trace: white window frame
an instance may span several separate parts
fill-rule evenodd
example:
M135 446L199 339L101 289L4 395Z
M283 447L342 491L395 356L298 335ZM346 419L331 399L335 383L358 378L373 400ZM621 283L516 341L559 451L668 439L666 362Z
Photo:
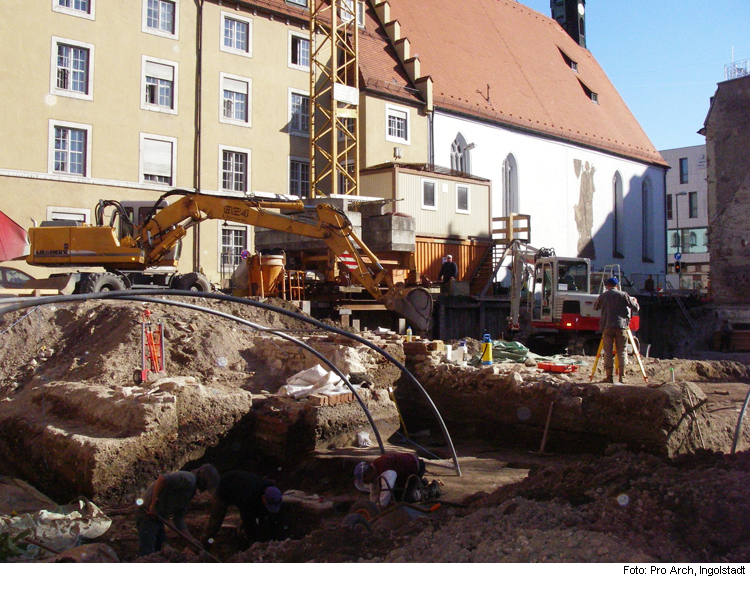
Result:
M252 79L232 74L221 72L220 75L219 115L219 122L246 127L252 127ZM237 119L224 116L224 92L227 86L226 81L243 83L247 85L246 116L246 120Z
M91 178L91 163L92 125L51 119L48 124L48 173L53 175L74 178ZM58 127L86 131L85 154L85 169L82 175L66 172L55 171L55 128Z
M385 104L385 137L386 141L408 145L410 145L410 140L411 136L410 129L410 112L408 108L390 104ZM406 138L402 138L390 134L389 129L389 115L396 115L405 116L405 122Z
M219 42L221 51L245 57L249 57L252 58L253 38L253 23L252 19L241 16L235 13L230 13L225 11L221 11ZM247 39L247 51L234 47L229 47L224 44L224 35L225 21L228 19L247 24L248 28Z
M245 244L244 249L248 250L250 245L251 233L250 226L245 224L241 224L234 222L217 220L218 224L218 243L217 248L218 258L217 262L218 268L226 270L235 267L231 264L224 264L222 259L223 247L223 233L223 229L244 231L245 235Z
M179 28L180 0L160 0L171 2L174 6L174 33L157 29L151 28L147 26L148 5L148 0L142 0L142 32L145 33L172 39L179 40Z
M218 190L224 193L228 193L236 195L244 195L250 190L251 182L251 149L225 145L220 144L218 154ZM239 191L223 188L223 156L225 151L240 153L245 154L247 159L246 182L245 191Z
M51 43L50 82L50 94L60 96L82 100L93 101L94 71L94 45L89 43L53 36ZM65 45L88 50L87 75L87 89L86 93L79 92L66 89L61 89L57 87L57 73L58 45Z
M60 0L52 0L52 11L60 13L91 20L95 20L95 6L96 0L89 0L89 10L85 11L69 7L61 6L59 3ZM72 0L73 4L76 0Z
M356 17L358 26L361 28L365 28L365 4L364 0L357 0Z
M471 194L470 185L462 184L456 184L455 189L455 212L458 214L470 215L471 210L470 206L471 198L470 200ZM467 209L459 209L459 189L466 189L467 195Z
M308 0L286 0L287 3L306 8L308 8Z
M179 71L178 69L179 63L149 56L142 55L141 80L141 109L151 111L176 115L178 114L178 81ZM172 68L172 94L173 104L172 108L150 103L146 101L146 77L147 62Z
M50 221L66 219L65 215L72 216L83 216L84 218L83 222L89 225L91 216L91 210L84 208L77 208L54 206L46 206L46 220ZM61 216L56 214L64 214Z
M436 179L422 178L421 181L421 191L420 195L421 209L433 211L437 211L438 199L438 183ZM426 184L432 184L434 188L433 195L434 205L430 206L425 203L425 191L424 189Z
M308 158L290 156L289 160L288 171L288 186L290 195L295 195L301 199L309 198L310 196L311 185L310 170L310 162ZM308 165L308 195L299 195L293 191L292 186L292 163L294 162L300 163Z
M141 133L139 145L139 175L138 179L140 184L150 187L156 186L161 187L167 186L172 187L176 186L177 162L177 138L173 137L146 133ZM158 183L144 180L145 172L145 165L144 160L146 140L167 142L172 144L171 157L172 155L171 168L171 180L170 184Z
M339 19L343 22L349 22L357 17L357 9L355 0L340 0L338 11L338 15Z
M310 38L309 34L302 34L290 30L288 33L288 68L309 72L310 68L311 55L310 53L311 49ZM303 40L308 42L308 65L306 66L294 63L292 59L293 53L293 45L295 39Z
M309 91L291 88L288 88L288 131L290 135L302 137L309 137L310 121L311 116L309 98ZM308 119L308 132L293 129L292 120L293 122L293 113L292 109L293 103L293 95L299 95L308 99L308 111L307 115Z

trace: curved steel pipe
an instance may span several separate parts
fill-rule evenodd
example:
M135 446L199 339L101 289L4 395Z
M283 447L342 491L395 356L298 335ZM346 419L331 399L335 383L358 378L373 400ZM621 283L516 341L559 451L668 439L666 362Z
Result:
M445 438L450 448L457 475L461 477L461 471L454 445L443 420L433 401L413 374L401 363L386 351L362 337L323 323L316 320L291 311L261 302L218 293L155 289L139 289L137 297L130 291L116 291L62 296L46 296L35 298L16 298L5 300L10 304L0 309L0 315L14 311L37 305L76 301L84 301L96 299L136 299L142 295L197 297L227 301L261 308L297 319L327 331L333 332L361 343L377 352L400 369L417 388L428 402Z
M735 431L731 453L734 454L741 435L742 424L744 416L750 402L750 388L747 394L739 416Z

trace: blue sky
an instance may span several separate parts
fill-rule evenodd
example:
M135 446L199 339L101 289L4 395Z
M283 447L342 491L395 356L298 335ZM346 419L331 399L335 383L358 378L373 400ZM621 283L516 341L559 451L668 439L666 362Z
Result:
M750 60L750 0L586 0L587 47L599 63L658 150L701 144L705 138L696 133L703 125L710 101L719 83L724 80L724 66L731 63L733 48L735 61ZM519 0L523 4L547 16L551 14L549 0Z

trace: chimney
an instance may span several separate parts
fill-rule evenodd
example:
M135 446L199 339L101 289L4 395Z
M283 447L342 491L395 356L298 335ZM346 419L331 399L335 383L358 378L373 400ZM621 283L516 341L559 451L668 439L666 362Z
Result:
M586 48L585 31L585 0L550 0L552 18L558 22L569 35L575 41L582 47Z

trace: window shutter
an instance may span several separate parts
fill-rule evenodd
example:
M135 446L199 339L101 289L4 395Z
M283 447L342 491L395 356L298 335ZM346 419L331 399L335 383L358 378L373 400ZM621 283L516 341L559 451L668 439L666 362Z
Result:
M154 62L145 61L145 76L170 81L174 81L174 67Z
M172 155L173 145L171 142L151 139L144 139L143 174L168 177L172 177Z
M248 86L246 82L241 81L228 78L224 78L223 83L223 88L228 91L243 94L248 94Z

